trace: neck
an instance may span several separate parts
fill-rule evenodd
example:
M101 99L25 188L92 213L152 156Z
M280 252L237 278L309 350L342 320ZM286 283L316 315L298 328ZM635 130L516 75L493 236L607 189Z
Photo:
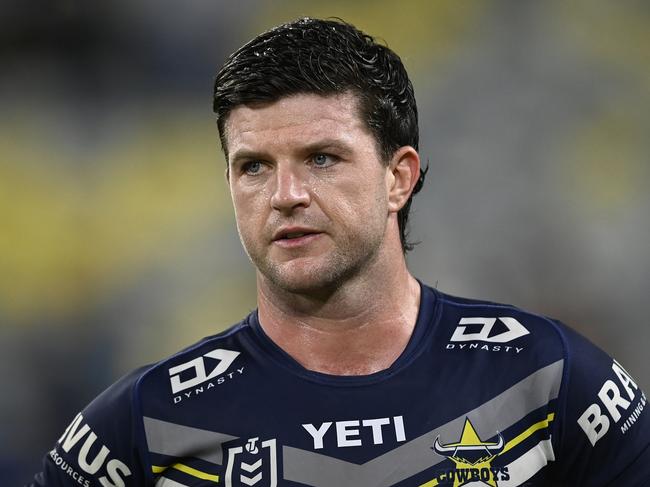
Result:
M367 375L388 368L400 355L407 345L416 322L420 299L420 286L409 272L403 257L386 268L380 265L361 276L350 279L331 292L314 295L297 295L278 289L258 274L258 302L260 323L266 334L279 346L307 369L335 375Z

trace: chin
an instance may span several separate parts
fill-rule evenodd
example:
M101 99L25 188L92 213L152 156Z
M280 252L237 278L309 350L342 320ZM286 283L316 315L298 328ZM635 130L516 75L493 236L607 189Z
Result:
M311 294L321 292L329 289L338 287L338 281L326 275L320 270L316 270L311 271L305 270L281 272L266 276L274 285L287 292L295 294Z
M344 273L336 265L321 263L300 263L293 261L290 262L262 267L258 266L258 268L264 277L274 286L286 292L294 294L320 294L324 293L328 294L338 289L342 282Z
M306 294L328 296L334 293L345 283L361 275L376 258L378 247L358 245L346 247L345 251L338 251L321 254L317 256L303 257L282 261L266 258L252 259L260 274L267 280L269 284L283 291L294 294Z

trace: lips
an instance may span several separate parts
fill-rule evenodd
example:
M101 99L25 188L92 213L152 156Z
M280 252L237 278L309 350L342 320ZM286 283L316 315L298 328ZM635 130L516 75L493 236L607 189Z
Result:
M323 234L323 232L312 228L304 227L282 227L274 235L272 243L279 248L292 252L299 251L304 251L309 248L318 241Z
M298 238L309 234L311 233L301 232L291 232L293 233L288 233L283 237L281 238L287 239L291 239Z
M288 227L279 229L273 236L273 241L288 241L302 238L306 236L322 233L318 231L313 229L298 227Z

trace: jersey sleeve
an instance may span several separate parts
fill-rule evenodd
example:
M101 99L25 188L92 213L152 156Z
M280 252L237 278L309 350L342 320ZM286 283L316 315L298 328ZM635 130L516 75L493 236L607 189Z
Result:
M43 470L35 476L29 487L87 487L96 486L110 487L143 486L151 484L146 474L150 470L143 467L144 462L142 452L144 437L141 418L137 410L137 401L134 393L138 379L142 373L141 368L119 380L96 398L74 418L57 442L53 449L46 454L43 460Z
M603 487L623 485L627 487L641 487L650 485L650 412L648 408L646 395L622 365L574 331L560 325L566 348L566 368L558 406L558 444L556 444L558 474L564 485L587 487Z

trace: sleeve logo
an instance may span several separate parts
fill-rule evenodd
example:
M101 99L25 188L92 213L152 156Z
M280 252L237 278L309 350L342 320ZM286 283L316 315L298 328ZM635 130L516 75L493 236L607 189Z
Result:
M632 378L618 362L613 361L612 369L625 393L625 398L616 382L610 379L606 380L598 393L599 402L595 402L588 407L577 420L578 423L585 433L593 446L608 433L612 421L617 424L622 418L622 411L627 413L632 404L637 398L635 391L639 391L638 385L634 382ZM647 401L645 395L641 393L638 403L624 421L620 428L622 434L626 433L634 424L643 411ZM604 406L605 412L601 407L600 403Z
M240 354L240 352L222 349L216 349L192 360L169 369L170 381L173 394L177 394L183 391L194 387L224 374ZM206 359L213 359L208 362L218 361L217 365L208 374L206 370ZM186 371L190 371L191 377L182 379L180 374Z
M79 413L65 431L58 442L64 452L69 453L81 443L77 456L77 466L85 473L93 476L99 474L104 468L105 475L98 478L98 482L104 487L125 487L124 478L131 475L131 471L127 465L118 459L109 457L110 449L97 441L98 437L84 421L83 415ZM58 465L57 458L51 453L53 459ZM69 474L73 476L72 468L69 468Z
M515 318L509 317L490 318L482 317L465 317L461 319L450 340L452 342L456 342L479 341L495 343L506 343L531 333L520 323ZM497 334L492 334L493 329L497 323L497 319L507 329ZM480 325L479 330L471 332L467 330L470 325Z

